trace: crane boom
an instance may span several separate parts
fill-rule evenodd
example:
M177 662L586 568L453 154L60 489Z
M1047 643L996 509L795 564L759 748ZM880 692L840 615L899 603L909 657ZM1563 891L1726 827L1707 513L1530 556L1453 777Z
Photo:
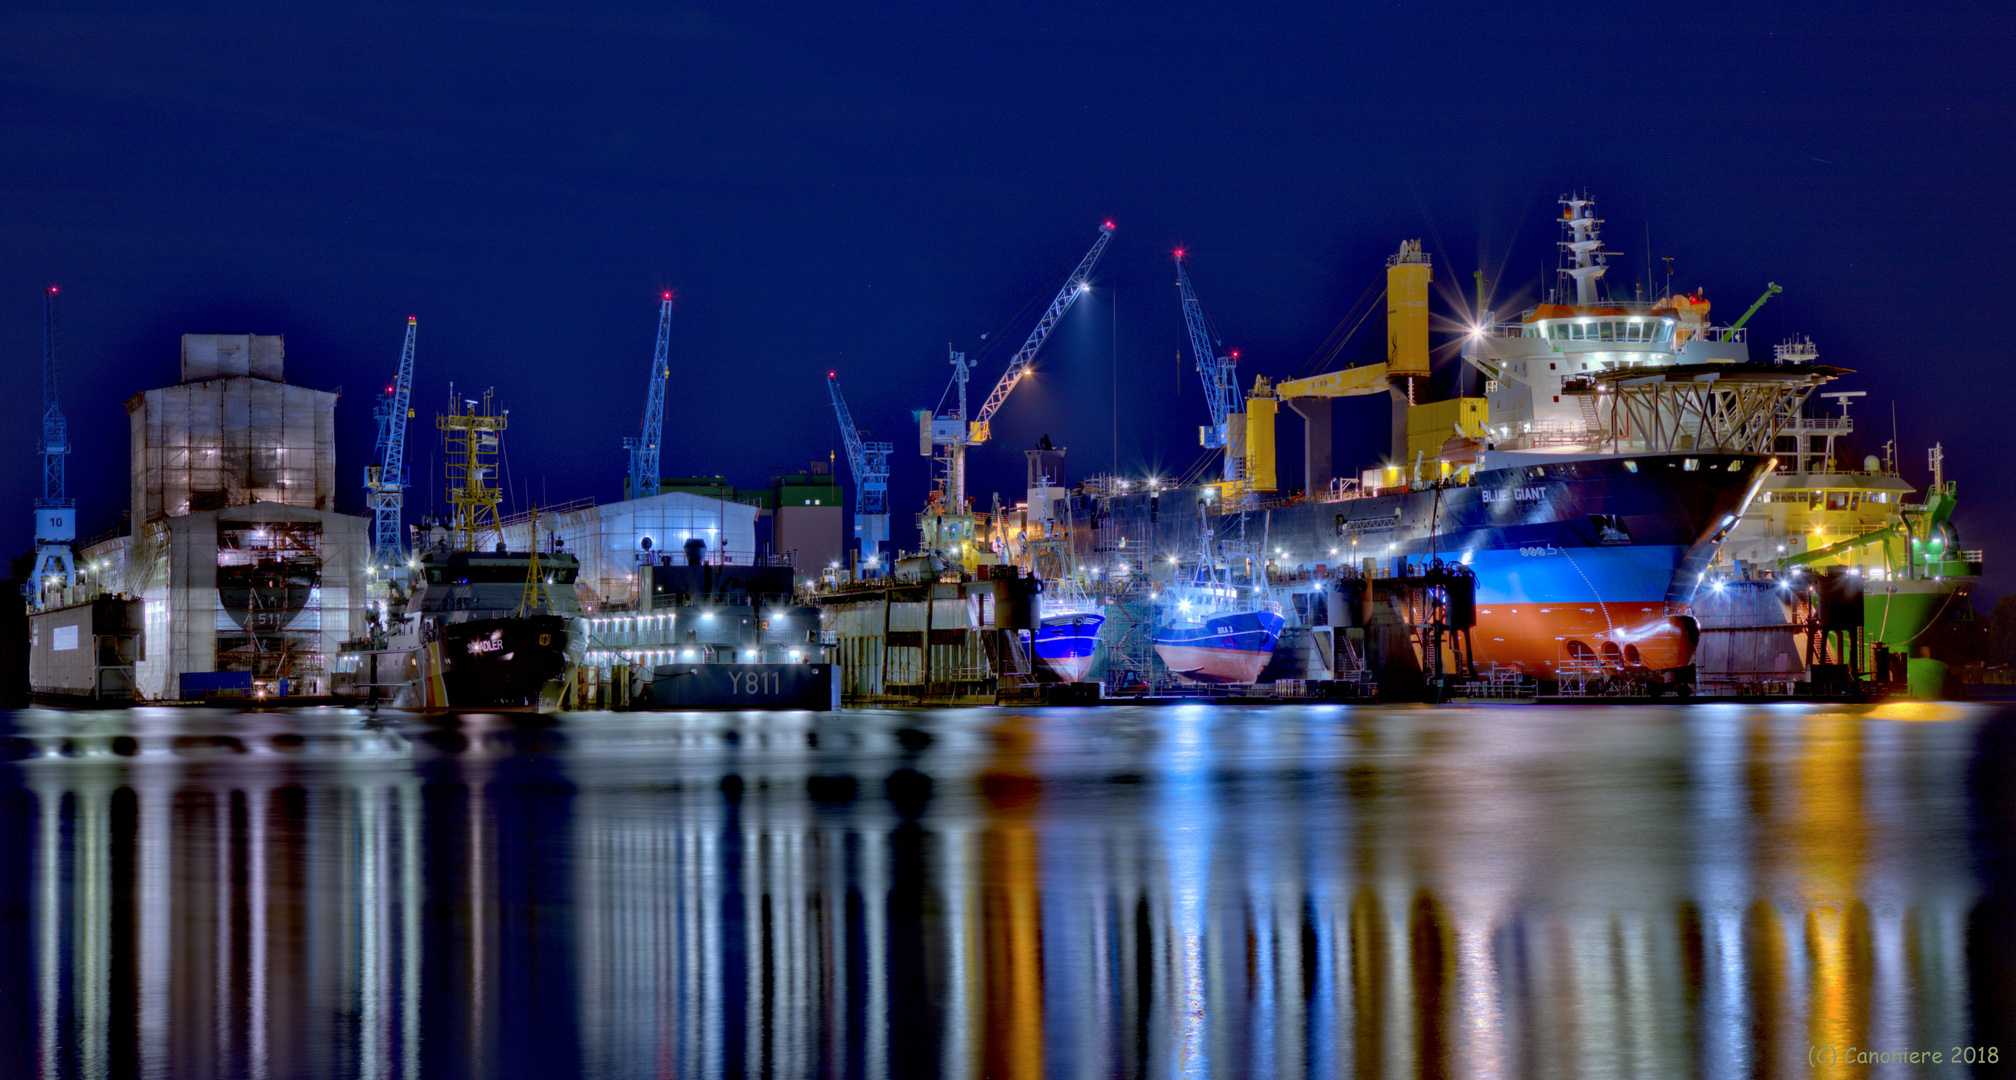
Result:
M888 539L888 497L889 459L895 450L892 442L865 442L853 421L837 380L837 373L829 372L828 387L845 444L856 487L855 530L863 563L872 566L880 563L883 543Z
M852 419L841 392L835 372L829 372L828 379L829 394L834 406L851 466L858 471L863 467L865 450L863 441Z
M668 290L663 294L656 342L639 438L625 438L624 443L629 452L629 499L661 494L660 452L667 381L669 377L669 333L673 294Z
M369 563L382 577L405 561L402 519L403 493L410 480L403 459L406 423L411 414L410 397L414 373L417 317L409 316L398 368L393 384L387 388L374 410L378 425L377 448L378 464L366 469L366 501L374 516L373 547Z
M1203 445L1209 449L1228 446L1230 418L1239 399L1234 357L1217 355L1196 293L1187 273L1183 251L1177 250L1176 255L1180 299L1199 374L1202 379L1212 422L1210 428L1200 433Z
M1767 288L1745 313L1731 324L1731 330L1742 328L1752 316L1774 295L1783 291L1782 287L1775 283L1767 283Z
M1108 221L1102 224L1099 237L1057 294L1023 346L1010 362L1006 370L973 419L972 442L986 441L991 420L1015 385L1024 374L1057 322L1079 296L1089 287L1085 280L1110 240L1115 228L1114 222Z

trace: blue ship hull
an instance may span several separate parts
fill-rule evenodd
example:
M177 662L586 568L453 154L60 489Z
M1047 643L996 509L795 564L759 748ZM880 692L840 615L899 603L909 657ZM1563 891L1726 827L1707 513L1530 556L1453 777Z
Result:
M1704 450L1533 461L1479 472L1474 483L1327 501L1311 500L1272 509L1267 526L1280 571L1358 568L1370 560L1378 577L1440 561L1468 563L1477 580L1477 624L1472 636L1477 663L1510 666L1545 679L1564 663L1598 662L1615 669L1670 670L1691 664L1699 632L1690 613L1694 592L1715 553L1773 464L1765 455ZM1172 549L1185 544L1183 524L1165 516L1157 542ZM1213 523L1222 535L1241 528L1237 516Z
M1096 613L1080 612L1043 618L1033 637L1033 649L1037 658L1064 682L1081 682L1089 672L1097 657L1099 639L1104 616Z
M1233 611L1208 617L1196 625L1165 627L1152 639L1156 651L1171 672L1189 681L1219 683L1253 683L1272 658L1284 621L1283 616L1270 610Z

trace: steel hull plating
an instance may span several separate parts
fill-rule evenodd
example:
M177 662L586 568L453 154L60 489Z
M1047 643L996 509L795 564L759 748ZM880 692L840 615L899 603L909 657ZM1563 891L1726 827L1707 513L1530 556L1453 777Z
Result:
M570 670L569 619L558 615L533 615L522 617L484 619L441 625L439 642L439 686L447 698L436 706L457 709L484 708L552 708Z
M1100 632L1105 617L1099 613L1081 612L1044 617L1033 637L1033 649L1038 659L1064 682L1082 682L1096 661Z
M1169 627L1155 634L1154 648L1170 671L1186 681L1210 683L1253 683L1271 659L1285 619L1272 611L1245 611L1212 616L1195 626Z
M1477 577L1477 625L1471 635L1479 665L1500 664L1545 678L1567 661L1598 659L1610 667L1668 670L1691 664L1698 633L1690 613L1694 591L1727 530L1733 525L1771 467L1771 459L1757 455L1702 451L1523 463L1479 472L1474 484L1326 502L1307 502L1272 511L1270 543L1288 552L1285 566L1355 566L1378 559L1378 574L1392 573L1392 560L1417 568L1438 559L1468 563Z

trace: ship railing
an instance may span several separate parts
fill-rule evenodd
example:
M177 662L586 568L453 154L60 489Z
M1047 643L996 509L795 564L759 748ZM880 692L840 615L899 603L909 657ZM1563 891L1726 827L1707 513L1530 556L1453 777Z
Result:
M1339 477L1331 479L1325 497L1325 501L1341 501L1363 497L1366 494L1362 488L1360 477Z
M1493 444L1495 448L1508 450L1527 449L1549 446L1580 445L1605 438L1604 432L1579 421L1542 421L1533 423L1520 432L1509 437L1496 440Z
M1707 326L1692 331L1687 340L1699 340L1718 343L1747 343L1747 327Z

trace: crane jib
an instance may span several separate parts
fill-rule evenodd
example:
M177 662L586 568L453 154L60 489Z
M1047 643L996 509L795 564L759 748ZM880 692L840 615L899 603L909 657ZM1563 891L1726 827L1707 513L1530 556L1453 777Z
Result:
M1100 235L1054 299L1021 349L1010 362L1005 372L973 419L974 430L983 432L1018 380L1026 371L1056 323L1080 294L1087 290L1086 280L1113 234L1114 226L1108 223L1102 226Z

